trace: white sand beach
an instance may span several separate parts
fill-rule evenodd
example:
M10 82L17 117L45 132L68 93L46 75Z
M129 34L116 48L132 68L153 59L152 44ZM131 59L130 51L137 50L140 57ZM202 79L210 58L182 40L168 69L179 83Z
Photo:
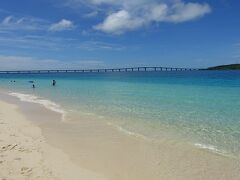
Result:
M9 179L15 180L28 179L71 179L85 179L94 180L104 179L104 178L89 171L82 169L74 164L70 161L68 156L62 151L51 146L46 143L44 137L42 136L41 129L30 122L20 113L16 105L9 104L1 101L0 104L0 179L10 180Z

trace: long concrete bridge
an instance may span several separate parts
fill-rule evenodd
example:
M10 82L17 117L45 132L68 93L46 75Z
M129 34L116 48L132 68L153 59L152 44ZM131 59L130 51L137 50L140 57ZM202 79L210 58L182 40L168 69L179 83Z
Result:
M127 68L115 68L97 69L89 69L71 70L24 70L6 71L0 71L0 74L31 74L46 73L44 74L53 73L89 73L112 72L145 72L164 71L196 71L201 69L195 68L186 68L160 67L129 67Z

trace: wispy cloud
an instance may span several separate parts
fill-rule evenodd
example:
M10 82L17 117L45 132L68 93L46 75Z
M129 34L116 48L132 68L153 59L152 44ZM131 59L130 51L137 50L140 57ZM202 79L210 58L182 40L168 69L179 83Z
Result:
M11 31L17 30L16 31L22 30L26 31L41 30L45 30L48 26L48 21L39 18L29 17L16 17L13 15L9 15L5 17L0 24L0 30Z
M87 50L91 51L96 50L109 50L120 51L125 49L125 47L118 44L109 43L97 41L84 41L86 42L82 42L78 47L78 48Z
M12 16L9 16L5 17L5 18L2 22L3 26L4 24L5 26L10 24L12 19L14 18Z
M7 15L1 20L0 21L0 30L5 31L33 31L31 32L38 31L50 31L55 32L59 31L72 30L74 27L74 23L70 20L63 19L56 23L52 23L47 20L39 18L26 16Z
M102 41L82 41L82 42L77 39L52 36L44 35L22 35L20 36L16 35L8 34L1 37L0 35L0 48L3 47L7 47L12 49L16 48L25 49L33 49L49 51L59 51L68 49L75 50L73 49L78 50L80 49L90 51L96 50L113 51L119 51L124 50L127 48L125 46L118 44L114 43L110 43Z
M64 19L62 19L62 20L58 22L51 25L49 29L49 31L54 31L52 32L61 31L70 30L74 28L74 25L72 21Z
M16 48L27 49L40 49L44 50L53 51L61 50L68 47L69 46L75 46L75 40L73 39L57 37L55 37L44 35L16 35L8 34L2 37L0 35L0 47Z
M79 60L67 61L69 62L53 59L40 59L32 57L24 56L12 56L0 55L0 63L1 65L0 70L35 70L54 69L74 69L93 68L102 67L104 66L104 62L96 60Z
M60 37L56 37L54 33L49 33L49 31L53 32L67 30L74 28L73 21L63 19L57 23L54 24L47 20L30 16L25 16L21 14L18 14L6 11L3 11L5 16L0 21L0 48L10 48L33 49L53 51L60 50L70 47L74 47L78 42L74 39Z
M93 11L88 13L87 13L83 15L83 17L88 18L89 18L95 17L99 14L98 11Z

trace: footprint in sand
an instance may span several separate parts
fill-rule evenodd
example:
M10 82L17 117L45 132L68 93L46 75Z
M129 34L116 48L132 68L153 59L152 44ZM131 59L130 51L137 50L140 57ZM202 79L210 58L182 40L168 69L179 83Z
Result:
M4 151L8 149L11 145L6 145L8 146L3 146L1 149Z
M13 150L14 149L19 145L15 144L10 144L6 146L3 146L0 151L1 152L9 150Z
M24 176L28 176L31 175L32 171L32 168L24 167L22 167L21 170L21 174L26 175Z
M17 150L20 152L22 152L29 153L33 151L26 149L22 147L21 147Z
M13 144L10 148L10 150L11 150L15 149L18 145L17 144Z

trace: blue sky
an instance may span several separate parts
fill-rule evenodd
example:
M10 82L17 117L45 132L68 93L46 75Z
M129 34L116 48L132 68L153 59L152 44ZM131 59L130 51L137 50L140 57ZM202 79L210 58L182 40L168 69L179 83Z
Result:
M154 65L163 66L186 67L206 67L219 64L240 63L240 1L234 0L141 0L26 0L0 0L0 69L14 70L17 69L74 69L106 67L143 66L150 66Z

